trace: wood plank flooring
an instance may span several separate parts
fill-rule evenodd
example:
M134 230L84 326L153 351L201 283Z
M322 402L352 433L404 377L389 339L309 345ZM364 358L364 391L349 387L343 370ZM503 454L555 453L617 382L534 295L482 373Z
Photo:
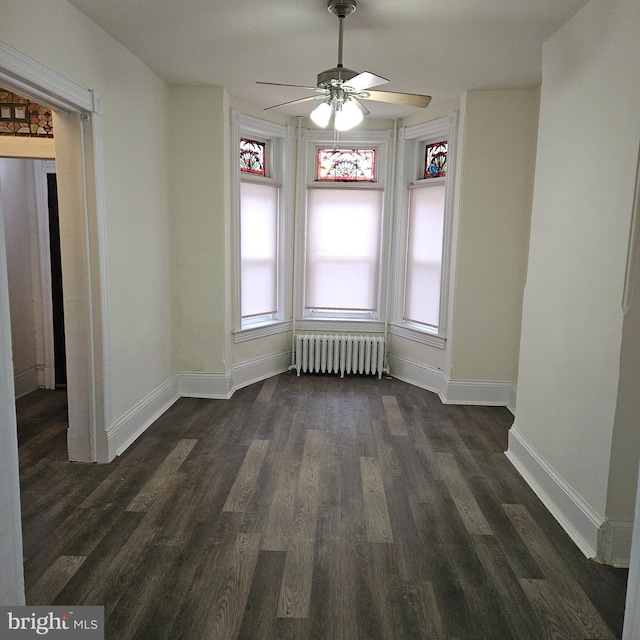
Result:
M284 374L235 392L230 400L181 399L117 460L106 466L65 462L66 399L62 392L38 391L18 401L26 590L28 604L104 605L108 639L183 640L404 640L603 640L621 637L627 572L598 565L585 559L507 461L503 453L512 416L504 408L444 406L434 394L396 380Z

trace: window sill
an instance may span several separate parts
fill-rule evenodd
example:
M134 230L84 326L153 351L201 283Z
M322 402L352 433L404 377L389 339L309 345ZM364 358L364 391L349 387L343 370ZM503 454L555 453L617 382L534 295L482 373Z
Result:
M284 321L278 320L276 321L271 321L238 330L233 332L234 343L238 343L261 338L286 332L291 330L291 320Z
M440 349L445 349L446 345L446 337L416 326L407 324L396 324L390 323L389 330L391 334L399 337L404 338Z
M379 320L365 319L346 319L324 318L322 319L305 319L296 321L296 330L307 332L312 332L316 331L323 332L346 333L366 332L377 333L383 333L385 329L385 323Z
M446 183L446 177L434 177L432 178L421 178L416 180L409 185L409 189L424 187L425 186L438 184L443 185Z

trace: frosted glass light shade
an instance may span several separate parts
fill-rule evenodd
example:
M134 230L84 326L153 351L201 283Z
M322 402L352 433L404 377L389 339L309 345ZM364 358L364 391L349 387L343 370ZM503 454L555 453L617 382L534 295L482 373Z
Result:
M319 105L311 112L310 117L314 123L320 127L325 128L328 124L331 117L332 112L332 108L330 104L326 102L323 102Z
M336 111L335 118L335 129L339 131L344 131L353 128L363 120L363 114L356 104L353 100L348 100L343 104L341 109Z

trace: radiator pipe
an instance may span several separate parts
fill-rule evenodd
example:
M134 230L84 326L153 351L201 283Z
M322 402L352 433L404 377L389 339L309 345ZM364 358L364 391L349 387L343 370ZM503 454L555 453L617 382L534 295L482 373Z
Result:
M393 140L392 149L391 182L390 187L392 210L396 202L396 172L398 141L398 118L394 118ZM384 329L385 351L383 367L384 372L388 377L390 374L390 369L388 361L388 343L389 321L390 306L389 304L391 284L387 279L385 294L385 314ZM393 240L393 230L394 228L393 221L396 217L392 214L388 223L389 235L389 241L386 247L386 258L387 268L390 264L390 255L392 250Z
M296 317L298 306L298 298L297 275L298 270L297 257L298 253L297 248L298 219L300 214L299 200L300 192L299 181L302 143L301 139L302 125L302 117L298 115L298 119L296 146L296 158L294 182L294 209L293 232L293 264L292 287L292 322L291 355L291 363L289 370L296 370L295 357L296 323Z

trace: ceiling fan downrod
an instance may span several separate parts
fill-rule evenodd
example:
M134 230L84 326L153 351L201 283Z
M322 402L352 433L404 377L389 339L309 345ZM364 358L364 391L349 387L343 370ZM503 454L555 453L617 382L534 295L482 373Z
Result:
M357 10L356 0L328 0L327 8L329 12L335 15L339 18L338 57L338 62L336 67L325 71L319 74L317 80L318 87L329 88L332 86L337 86L358 75L358 72L344 68L343 63L343 46L344 24L344 18Z
M337 67L342 67L343 51L344 18L354 12L357 7L355 0L350 0L346 1L342 0L328 0L328 10L339 18L339 30L338 53L338 62Z

